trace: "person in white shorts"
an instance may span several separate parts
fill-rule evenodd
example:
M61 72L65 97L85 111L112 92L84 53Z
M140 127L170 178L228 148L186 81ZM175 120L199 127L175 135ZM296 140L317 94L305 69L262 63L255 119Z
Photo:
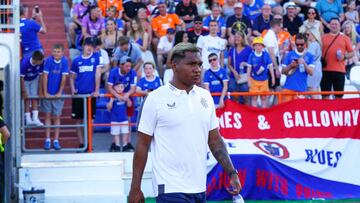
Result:
M123 152L127 152L132 151L127 147L130 142L130 138L128 122L127 113L127 107L131 107L132 105L131 99L127 98L127 100L125 101L112 97L107 104L107 108L111 113L111 122L112 126L111 127L110 132L113 137L113 142L111 146L109 151L112 152L120 152L121 150L120 139L120 135L122 135L123 145L122 150ZM115 83L112 88L119 94L123 94L124 88L124 84L122 84L120 80L119 82Z

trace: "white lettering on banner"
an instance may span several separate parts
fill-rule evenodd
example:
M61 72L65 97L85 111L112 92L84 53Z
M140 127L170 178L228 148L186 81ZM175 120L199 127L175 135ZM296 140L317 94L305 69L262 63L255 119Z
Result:
M341 126L345 126L350 127L358 125L358 120L360 109L351 109L353 110L337 111L326 111L324 110L319 113L316 111L311 111L311 114L307 111L295 111L294 113L288 112L284 112L283 117L283 121L286 128L301 127L330 127L331 125L335 127Z
M233 112L223 112L225 113L221 115L219 119L220 127L223 128L231 128L240 129L242 127L241 118L241 114L236 112L236 113L233 114Z
M261 115L258 116L258 122L259 120L258 124L258 128L261 130L266 130L270 129L270 126L266 120L265 116Z

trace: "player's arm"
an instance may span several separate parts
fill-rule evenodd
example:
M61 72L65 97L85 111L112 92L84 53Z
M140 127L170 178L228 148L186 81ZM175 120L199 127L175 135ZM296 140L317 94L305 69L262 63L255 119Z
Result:
M237 194L241 191L241 186L237 172L233 165L227 150L224 142L220 135L218 128L215 128L209 132L208 144L211 151L216 160L217 160L228 175L230 178L230 183L233 188L228 192L232 194Z
M60 97L62 95L66 82L67 74L63 74L62 77L62 78L59 90L56 95L56 97Z
M137 139L136 149L135 151L133 161L133 173L130 192L129 195L129 203L133 203L144 202L144 198L143 194L141 190L141 182L144 171L148 156L148 151L150 147L152 136L146 134L139 131L138 130Z

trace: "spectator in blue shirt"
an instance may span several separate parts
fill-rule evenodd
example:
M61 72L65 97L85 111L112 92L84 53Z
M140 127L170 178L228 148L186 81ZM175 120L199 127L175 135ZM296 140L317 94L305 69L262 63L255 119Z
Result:
M155 66L154 64L150 62L146 62L144 65L144 67L145 77L141 78L137 83L136 92L139 93L146 95L150 92L162 86L162 82L160 78L157 76L155 76Z
M99 53L94 53L95 44L95 40L92 38L85 38L84 42L82 55L74 59L72 63L71 71L70 83L71 91L73 95L87 95L91 94L94 98L95 97L99 96L100 80L101 75L101 71L103 64L103 59ZM72 103L72 118L76 120L76 124L81 124L85 115L83 110L84 108L84 98L73 98ZM84 147L83 132L83 128L77 128L77 133L79 140L80 146L79 144L80 149ZM92 113L92 119L95 115L96 99L92 99L92 105L91 103Z
M343 21L345 17L344 15L344 11L343 9L341 0L318 0L316 4L316 8L319 13L320 18L321 22L325 25L324 28L325 29L324 32L326 33L330 32L330 20L334 18L339 18L341 23Z
M244 15L248 17L253 22L258 15L260 15L261 11L262 6L263 8L264 1L262 0L244 0Z
M284 60L282 72L283 74L287 75L285 83L283 87L283 92L303 92L307 91L307 79L308 75L312 75L315 67L314 63L314 59L313 55L308 52L305 48L306 44L306 37L302 34L296 34L295 41L296 49L290 52L285 56ZM289 101L294 99L297 97L294 95L283 95L283 102Z
M108 103L107 104L107 108L111 113L111 126L110 133L113 137L113 140L110 149L111 152L120 152L121 150L120 136L122 135L123 150L124 152L131 151L131 150L128 146L130 142L130 138L128 122L127 115L127 107L131 107L132 106L132 102L130 98L128 98L125 100L120 100L116 98L111 97ZM112 87L115 92L120 95L124 93L123 92L125 88L124 84L120 81L116 82Z
M21 64L20 76L21 78L21 91L23 99L25 99L25 121L26 125L33 125L42 126L43 124L38 117L38 99L26 99L29 97L43 97L42 82L42 77L44 56L41 51L34 51L31 57L26 57L22 59ZM31 101L32 114L32 118L30 111L30 103Z
M66 79L69 73L68 61L64 56L64 49L63 45L59 44L55 44L52 49L52 56L48 57L45 62L44 66L43 77L43 86L45 99L42 100L42 111L45 112L45 125L51 125L51 120L53 117L54 125L60 125L60 116L61 116L64 103L64 99L58 97L62 96L66 81ZM55 134L53 144L54 150L60 150L61 146L59 142L59 128L55 128ZM46 139L44 145L44 150L49 150L51 147L50 128L46 128Z
M228 88L228 80L227 73L225 69L219 66L218 57L216 53L213 53L209 54L208 59L210 64L210 68L204 72L204 87L212 93L221 93L221 96L213 96L213 98L216 108L220 108L224 107L224 102L225 98Z
M221 8L219 5L215 4L212 6L212 10L211 15L210 15L204 19L203 27L206 29L209 29L210 21L215 20L218 22L218 25L220 29L217 34L220 37L225 38L226 34L226 24L225 20L221 15Z
M120 60L120 63L119 68L113 68L110 73L109 76L107 84L107 88L109 91L117 100L122 101L127 101L130 97L130 96L136 92L136 73L134 69L132 67L131 58L127 56L123 56ZM119 94L113 89L113 85L119 82L120 82L124 84L124 89L123 94ZM134 112L134 105L133 105L127 109L127 112L128 120L130 120L130 117L133 116ZM128 151L133 151L134 149L130 142L125 145L123 149L124 152L124 148Z
M20 24L21 42L21 46L23 57L30 57L34 51L43 49L38 37L37 34L39 32L44 34L47 30L43 19L43 15L40 9L36 9L34 8L32 12L32 15L33 19L27 19L28 15L28 8L26 5L22 5L21 7L20 5ZM38 22L34 21L35 18Z
M268 4L264 4L261 10L261 14L256 17L253 22L253 34L258 37L262 35L260 34L265 30L271 29L270 28L270 22L272 19L271 10L271 6Z

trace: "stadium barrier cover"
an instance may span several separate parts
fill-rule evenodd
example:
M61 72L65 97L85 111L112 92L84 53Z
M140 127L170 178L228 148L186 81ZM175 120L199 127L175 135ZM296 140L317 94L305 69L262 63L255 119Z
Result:
M240 178L243 188L241 193L245 199L278 200L329 199L339 199L360 198L360 128L359 123L360 99L322 100L298 99L266 109L260 109L238 104L228 99L225 108L216 110L220 125L220 130L228 149L229 153ZM230 195L226 190L229 186L229 178L209 151L208 156L207 200L218 200L231 199Z

